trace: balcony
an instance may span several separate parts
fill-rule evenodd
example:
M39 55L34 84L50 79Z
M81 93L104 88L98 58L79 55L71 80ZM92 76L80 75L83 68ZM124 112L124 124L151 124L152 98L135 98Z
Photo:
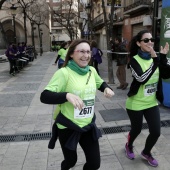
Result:
M94 27L97 27L101 25L104 25L104 17L103 13L97 16L97 17L93 19L93 23Z
M124 14L130 14L130 15L135 13L138 12L142 11L149 8L151 4L151 0L138 0L133 3L125 7L124 8Z

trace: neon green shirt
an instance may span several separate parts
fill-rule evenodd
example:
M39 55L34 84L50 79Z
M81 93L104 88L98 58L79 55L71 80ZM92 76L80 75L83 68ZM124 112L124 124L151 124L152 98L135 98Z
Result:
M127 98L126 103L126 108L132 110L142 110L153 107L154 106L158 105L156 97L157 86L159 77L159 69L157 68L154 73L151 77L145 84L141 84L137 94L133 96ZM144 73L147 69L148 69L153 61L153 59L147 60L142 59L142 58L137 55L134 57L140 65Z
M65 61L66 55L68 50L66 49L62 49L64 48L61 49L58 51L58 55L62 56L60 58Z
M103 81L97 73L95 69L92 67L90 67L91 73L90 75L90 71L85 75L80 75L74 71L67 67L66 67L59 69L54 75L45 89L50 91L57 92L68 92L76 95L80 97L84 102L85 106L81 111L77 109L76 110L70 102L66 102L62 104L60 104L60 109L62 114L69 119L74 123L81 127L83 127L91 123L94 113L94 107L96 91L101 85ZM57 124L59 129L60 128L62 129L66 127L59 124Z

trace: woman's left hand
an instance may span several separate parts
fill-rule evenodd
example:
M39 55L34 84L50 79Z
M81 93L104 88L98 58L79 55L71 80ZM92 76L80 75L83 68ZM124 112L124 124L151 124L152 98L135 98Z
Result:
M104 96L108 98L112 97L114 94L114 93L110 88L106 87L104 91Z
M169 43L167 41L164 47L164 49L161 45L160 53L165 54L167 54L169 51Z

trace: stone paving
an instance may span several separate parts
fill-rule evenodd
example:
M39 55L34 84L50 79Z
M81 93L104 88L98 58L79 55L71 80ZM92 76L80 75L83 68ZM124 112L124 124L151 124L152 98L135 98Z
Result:
M0 139L6 135L31 134L51 132L51 126L53 122L52 116L55 106L51 105L46 105L40 102L40 95L54 73L57 69L57 66L51 65L54 63L56 54L52 52L47 52L40 56L26 67L18 74L14 77L9 75L9 63L0 63ZM60 164L63 158L59 142L57 142L54 150L49 150L47 146L49 140L39 140L21 141L19 139L14 142L8 141L0 143L0 170L60 170ZM125 157L124 148L127 138L127 132L104 134L102 138L100 138L101 160L101 165L100 170L137 170L147 170L154 169L147 164L147 162L141 159L140 154L143 148L145 140L148 134L148 130L143 130L135 142L135 148L134 149L136 156L136 160L130 160ZM112 127L116 127L130 124L129 120L126 114L125 105L126 95L129 89L123 90L117 90L118 81L115 77L115 84L110 85L115 92L115 96L111 99L106 99L101 92L97 92L95 107L95 112L97 116L97 126L101 128ZM153 149L153 155L159 160L159 166L155 169L162 170L170 170L170 127L162 127L162 134L157 143ZM76 166L71 170L82 170L83 165L85 162L85 158L82 150L78 145L78 160ZM99 67L101 77L106 81L108 81L107 74L107 60L104 56L103 62ZM169 108L160 107L161 111L161 120L170 120L170 112ZM132 79L129 69L127 72L127 80L129 84ZM115 76L116 64L113 60L113 71Z

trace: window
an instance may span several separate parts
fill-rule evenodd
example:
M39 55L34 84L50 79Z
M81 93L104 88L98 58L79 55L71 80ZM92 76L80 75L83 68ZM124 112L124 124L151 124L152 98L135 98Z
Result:
M62 34L62 30L60 29L56 29L56 33L58 34Z
M57 2L61 2L61 0L53 0L53 3Z
M53 22L53 25L54 27L61 26L61 24L57 22Z
M60 6L56 6L54 7L53 8L54 11L57 11L62 8Z

